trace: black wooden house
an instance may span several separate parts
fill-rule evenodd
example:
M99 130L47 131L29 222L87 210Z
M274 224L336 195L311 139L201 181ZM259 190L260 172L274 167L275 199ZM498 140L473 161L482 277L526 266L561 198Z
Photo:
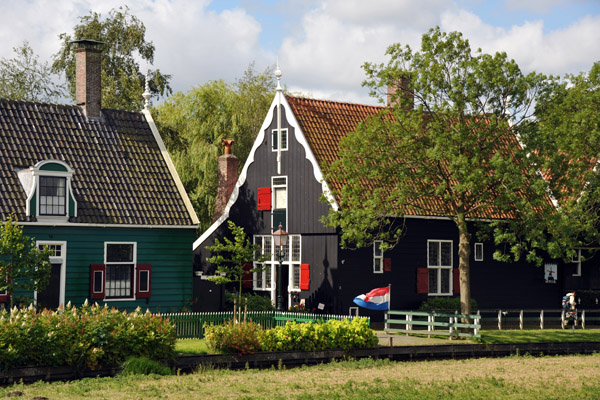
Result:
M377 241L372 247L355 250L342 249L337 231L319 222L329 209L338 207L335 199L330 196L328 183L323 180L323 171L337 156L339 141L367 117L381 111L382 107L303 98L285 95L278 91L248 158L237 179L224 196L223 209L217 212L216 221L194 244L196 259L195 297L200 298L205 310L218 308L220 303L219 288L212 287L203 280L213 270L206 260L210 255L205 247L214 244L214 238L228 234L226 221L231 220L240 225L267 254L274 254L272 234L280 224L291 234L282 269L284 309L300 304L311 310L340 314L357 313L381 319L382 312L356 309L353 298L374 288L391 285L391 309L416 309L425 300L433 296L453 296L458 294L458 233L455 223L448 218L423 215L407 215L402 217L404 235L394 248L383 253L379 250ZM567 290L578 288L591 289L587 275L577 276L581 264L552 261L541 267L525 262L504 263L493 260L494 244L480 242L473 244L471 263L471 293L480 309L515 308L522 309L559 308L561 296ZM246 288L270 297L275 302L277 258L273 256L262 273L256 273L244 283ZM225 172L227 160L220 160ZM279 124L282 141L277 136Z

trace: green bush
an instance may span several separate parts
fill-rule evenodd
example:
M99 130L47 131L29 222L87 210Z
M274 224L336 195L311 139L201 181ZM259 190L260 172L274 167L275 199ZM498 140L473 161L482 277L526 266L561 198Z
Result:
M241 307L243 311L245 305L247 300L247 311L274 311L275 309L271 301L270 297L259 295L261 294L251 293L252 294L242 293L242 302ZM225 305L227 309L233 310L233 303L235 299L237 302L238 294L235 292L226 292L226 303Z
M5 370L17 366L71 366L78 370L86 368L94 369L103 366L118 365L131 356L142 356L153 360L168 359L174 357L175 337L174 326L167 319L137 310L129 313L94 305L90 306L87 302L79 309L68 305L65 310L36 312L33 307L0 311L0 368Z
M263 332L261 326L253 322L246 322L234 323L226 321L221 325L211 325L205 324L205 338L210 349L216 352L223 353L235 353L246 354L260 351Z
M461 311L460 298L458 297L447 297L441 296L439 297L432 297L422 303L419 308L420 311L429 311L448 312ZM471 311L478 309L477 303L475 299L471 299Z
M376 347L378 340L374 331L370 329L366 318L355 318L351 320L345 319L341 321L335 320L330 320L324 323L303 323L289 322L283 327L279 327L263 332L263 351L313 351L329 349L342 349L346 350L359 348Z
M159 375L172 375L172 370L168 366L164 365L157 361L152 360L142 357L131 357L126 360L123 364L121 374L124 375L148 375L152 374Z

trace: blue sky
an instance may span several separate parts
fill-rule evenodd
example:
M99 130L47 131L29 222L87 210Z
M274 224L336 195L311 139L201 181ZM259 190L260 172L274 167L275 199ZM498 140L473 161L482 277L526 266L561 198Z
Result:
M260 72L279 60L283 75L282 82L289 90L318 98L369 103L375 102L361 86L364 75L361 65L367 62L385 62L385 49L392 43L408 44L415 49L419 47L421 35L437 25L446 31L461 31L474 48L482 48L484 52L505 51L526 72L534 71L557 75L587 71L600 57L600 0L351 0L128 0L127 7L146 25L146 36L156 47L154 65L148 66L173 75L172 86L177 91L186 91L211 80L222 79L231 82L240 77L252 62ZM28 0L18 1L0 0L0 57L10 58L14 47L27 40L42 61L49 60L59 47L58 34L72 31L81 16L92 10L105 14L124 3L118 0Z

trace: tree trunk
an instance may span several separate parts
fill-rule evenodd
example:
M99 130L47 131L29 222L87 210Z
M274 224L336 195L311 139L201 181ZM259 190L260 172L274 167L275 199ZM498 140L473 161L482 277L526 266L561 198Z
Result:
M471 314L470 276L470 261L471 249L470 242L471 236L468 230L466 219L464 214L459 214L457 223L459 232L459 248L458 252L459 258L459 271L460 291L461 313L464 314Z

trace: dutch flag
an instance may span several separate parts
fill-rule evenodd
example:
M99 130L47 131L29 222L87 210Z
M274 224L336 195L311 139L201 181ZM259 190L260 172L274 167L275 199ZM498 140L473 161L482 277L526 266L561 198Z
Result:
M389 310L390 290L390 286L381 288L377 288L372 290L366 294L362 294L354 298L353 302L359 306L362 307L373 310Z

